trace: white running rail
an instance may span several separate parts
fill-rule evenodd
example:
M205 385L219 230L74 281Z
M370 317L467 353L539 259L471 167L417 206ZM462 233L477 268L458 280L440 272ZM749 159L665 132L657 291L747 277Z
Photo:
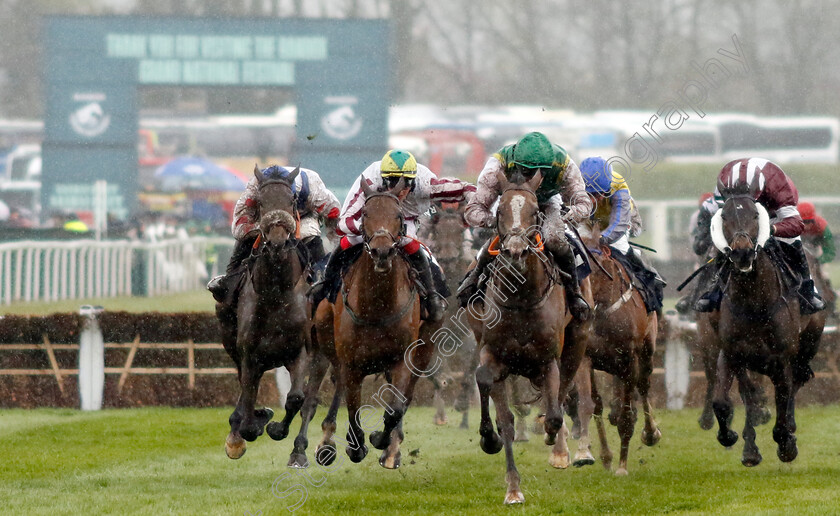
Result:
M201 289L214 270L208 270L208 259L215 248L233 246L233 239L221 237L193 237L187 239L169 240L153 243L144 242L79 240L65 241L19 241L0 244L0 305L8 305L17 302L47 302L68 299L82 299L103 298L132 295L133 285L135 294L151 296Z

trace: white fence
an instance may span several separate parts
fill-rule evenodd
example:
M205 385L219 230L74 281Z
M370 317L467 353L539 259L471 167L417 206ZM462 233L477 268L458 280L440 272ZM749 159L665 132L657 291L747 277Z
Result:
M194 237L181 240L171 240L154 243L141 242L80 240L64 241L21 241L0 244L0 305L21 302L53 301L67 299L82 299L137 295L150 296L201 289L209 276L216 273L217 261L210 259L220 247L232 247L233 239L217 237Z

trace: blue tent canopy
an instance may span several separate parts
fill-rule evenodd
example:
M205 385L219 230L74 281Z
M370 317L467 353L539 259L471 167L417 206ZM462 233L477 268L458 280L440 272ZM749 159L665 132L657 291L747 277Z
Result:
M189 189L198 190L239 191L244 190L245 182L234 172L205 159L194 157L179 157L161 166L156 170L155 174L160 190L169 192L174 191L181 191Z

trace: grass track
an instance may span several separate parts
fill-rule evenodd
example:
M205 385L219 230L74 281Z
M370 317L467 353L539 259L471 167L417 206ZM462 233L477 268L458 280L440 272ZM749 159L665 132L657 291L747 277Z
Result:
M277 478L277 493L305 483L309 495L296 514L496 514L503 510L518 514L652 514L837 514L840 509L840 407L805 407L798 411L800 455L792 465L778 461L768 426L758 427L758 443L765 461L755 469L740 466L741 441L729 452L716 443L713 431L704 432L696 425L697 410L657 413L664 437L656 447L646 448L639 443L640 422L632 442L628 477L618 478L597 465L582 469L554 470L547 463L548 449L535 437L528 443L514 446L526 498L525 506L504 508L503 455L487 456L478 448L477 411L472 412L470 431L432 425L430 408L414 407L408 415L401 470L387 471L378 466L376 449L359 465L351 464L344 455L326 473L315 466L308 471L318 488L284 467L292 444L290 438L278 444L262 435L239 462L226 459L222 448L230 409L186 409L152 408L83 413L72 410L7 410L0 412L0 450L4 459L0 472L0 511L4 514L258 514L288 514L285 508L297 495L282 500L272 495L272 484ZM321 409L310 432L310 460L323 413ZM737 408L736 429L740 431L744 412ZM617 434L610 428L611 442L617 457ZM339 430L346 429L345 413L340 415ZM417 457L410 457L408 451L419 449Z

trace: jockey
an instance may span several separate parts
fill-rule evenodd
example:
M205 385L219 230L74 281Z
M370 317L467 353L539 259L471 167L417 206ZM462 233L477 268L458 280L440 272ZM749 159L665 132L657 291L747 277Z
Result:
M590 157L581 162L580 171L588 193L594 197L595 209L591 217L601 228L600 245L609 247L613 256L624 265L626 270L639 281L644 300L648 313L660 310L662 305L664 281L653 267L643 261L639 251L630 247L629 236L638 236L641 232L641 219L624 178L613 170L610 164L600 157Z
M300 242L305 249L309 265L324 259L325 252L321 236L321 220L324 219L328 228L335 228L339 215L339 203L337 197L326 187L318 174L312 170L301 168L294 182L293 187L300 219ZM244 191L235 205L231 230L236 241L232 255L226 269L226 274L214 278L206 285L217 301L224 302L228 289L235 284L232 280L238 278L239 267L244 259L248 257L259 233L260 208L258 200L259 194L258 178L254 177L249 180ZM274 165L261 171L265 179L279 179L288 177L293 170Z
M715 213L734 189L747 189L752 198L766 209L771 219L770 233L771 239L777 241L784 258L793 271L800 276L799 294L801 299L800 310L803 314L815 313L825 308L825 303L816 290L811 277L801 239L804 225L796 206L798 201L798 191L790 178L776 164L760 158L742 158L726 163L719 174L714 195L714 202L707 202L702 206L711 214ZM711 312L718 309L722 298L722 288L718 274L709 291L701 295L694 307L697 312ZM710 228L702 228L702 232L708 233Z
M333 302L339 283L342 270L356 256L348 249L363 243L364 237L360 223L366 198L361 186L362 179L374 190L392 189L402 179L406 187L396 195L400 198L404 222L404 230L399 246L412 268L417 272L425 294L422 300L426 314L424 319L437 322L442 319L446 304L435 283L432 273L431 257L427 249L416 239L418 228L419 217L428 210L432 201L460 202L469 199L475 191L475 186L455 178L438 178L428 167L417 163L415 158L409 151L394 149L388 151L381 160L370 164L355 181L344 202L338 224L337 232L342 238L330 258L322 281L314 285L310 294L314 307L327 296Z
M819 250L818 260L820 264L830 263L835 257L836 251L832 233L827 225L827 221L822 217L816 214L815 205L810 202L800 202L797 207L804 224L804 229L802 235L803 242L810 245Z
M712 214L703 206L708 203L711 204L715 203L712 192L704 192L700 197L698 203L698 208L690 217L688 226L690 230L690 234L693 252L697 256L698 266L702 266L710 256L711 251L715 250L709 229ZM696 286L676 302L675 308L679 314L688 314L693 310L693 306L700 294Z
M465 213L465 220L473 227L494 227L496 219L490 209L502 193L497 176L498 171L503 173L509 179L518 173L528 180L538 173L543 177L536 193L541 212L544 216L542 223L542 236L545 248L549 250L559 268L564 271L563 282L569 308L574 317L585 321L591 314L591 309L582 295L575 271L576 265L572 248L564 234L566 222L574 223L588 217L592 208L592 203L585 190L584 184L577 166L562 147L551 143L543 133L533 132L522 137L517 143L503 147L489 158L478 178L476 194L468 204ZM488 240L476 256L477 265L464 279L459 288L458 295L461 306L465 306L469 300L478 290L478 281L493 257L487 252L492 240ZM565 199L569 210L564 216L562 207Z

